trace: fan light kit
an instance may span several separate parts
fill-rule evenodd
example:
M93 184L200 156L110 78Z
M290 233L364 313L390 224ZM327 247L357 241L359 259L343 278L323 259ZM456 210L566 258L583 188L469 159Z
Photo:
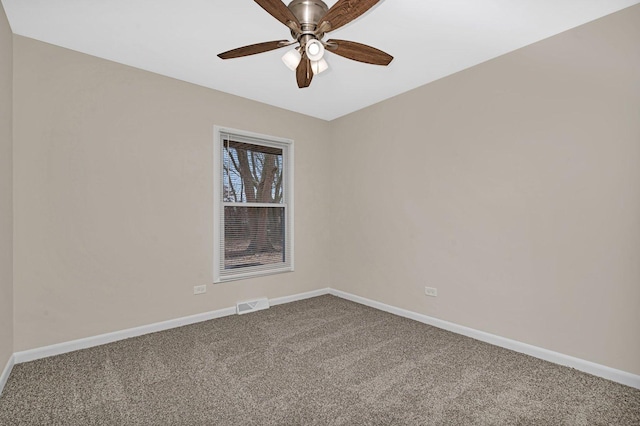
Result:
M323 41L325 33L338 29L359 17L380 1L378 0L339 0L329 9L322 0L292 0L288 7L280 0L253 0L271 15L289 28L294 41L283 40L266 42L245 46L218 54L221 59L236 58L266 52L298 43L297 47L287 52L282 58L285 65L296 73L296 78L299 89L309 86L313 77L328 69L329 65L324 57L326 50L346 58L365 63L386 66L393 60L392 56L373 47L354 42L334 39Z

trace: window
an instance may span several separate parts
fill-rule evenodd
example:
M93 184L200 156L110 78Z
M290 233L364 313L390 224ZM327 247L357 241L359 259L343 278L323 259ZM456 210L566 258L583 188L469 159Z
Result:
M214 133L214 282L219 282L281 272L293 271L293 141L285 139L255 134L216 126Z

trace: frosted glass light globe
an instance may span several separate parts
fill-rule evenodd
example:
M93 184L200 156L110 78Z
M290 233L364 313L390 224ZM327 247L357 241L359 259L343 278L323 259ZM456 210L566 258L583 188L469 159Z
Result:
M305 50L308 58L312 61L319 61L322 59L324 52L324 46L318 39L314 39L306 43Z
M301 60L301 56L298 50L297 49L293 49L289 51L281 58L287 67L293 71L295 71L297 67Z
M329 68L328 64L324 58L323 58L318 61L312 61L311 63L311 67L314 75L316 75L321 73Z

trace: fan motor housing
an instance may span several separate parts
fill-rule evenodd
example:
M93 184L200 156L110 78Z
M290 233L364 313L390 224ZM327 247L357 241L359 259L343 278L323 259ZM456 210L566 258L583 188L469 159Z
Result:
M313 31L320 20L327 13L328 9L327 5L322 0L292 0L288 7L301 24L303 30Z

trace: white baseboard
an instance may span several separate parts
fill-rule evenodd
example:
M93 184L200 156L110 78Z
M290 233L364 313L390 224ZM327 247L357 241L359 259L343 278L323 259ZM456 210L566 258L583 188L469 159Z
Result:
M290 296L286 296L272 299L269 300L270 306L274 306L276 305L283 304L315 297L325 295L330 293L330 289L327 288L317 290L298 294Z
M235 307L229 307L213 311L156 323L99 335L33 349L17 352L14 354L15 358L15 363L22 363L79 350L101 345L129 338L192 324L226 316L233 315L237 312Z
M640 389L640 376L570 356L499 336L389 305L345 292L329 288L293 295L270 299L269 304L273 306L329 294L377 309L414 320L498 346L558 364L566 366L629 386ZM105 344L129 338L236 314L236 307L227 307L219 310L161 322L129 329L28 350L15 353L10 359L0 377L0 394L7 380L14 364L26 362Z
M236 306L213 311L151 324L114 332L99 335L28 350L16 352L12 358L15 363L22 363L79 350L97 346L147 334L179 327L213 319L236 314ZM271 306L301 300L326 294L329 294L329 288L322 289L299 294L271 299L269 302Z
M0 396L7 382L15 362L15 356L12 354L0 376Z
M566 366L600 377L635 388L640 389L640 375L637 375L567 355L506 338L453 323L379 302L338 290L330 289L329 293L335 296L400 316L411 319L459 334L501 347L525 354L560 365Z

